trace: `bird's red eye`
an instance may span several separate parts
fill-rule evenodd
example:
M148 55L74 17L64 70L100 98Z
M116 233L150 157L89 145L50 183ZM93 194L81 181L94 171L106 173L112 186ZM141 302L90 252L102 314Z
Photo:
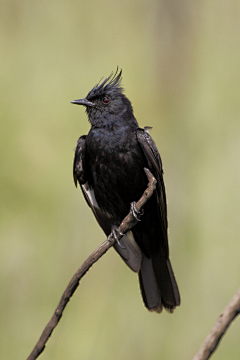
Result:
M102 101L103 101L104 104L108 104L110 101L111 100L107 97L104 97Z

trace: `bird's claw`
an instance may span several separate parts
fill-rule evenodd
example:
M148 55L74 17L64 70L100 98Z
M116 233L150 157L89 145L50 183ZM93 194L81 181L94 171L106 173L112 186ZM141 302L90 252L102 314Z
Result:
M109 235L107 239L109 240L107 241L111 241L112 236L113 237L120 248L124 249L126 248L122 245L121 244L118 238L117 233L117 231L119 235L124 236L124 234L114 229L113 229L110 235Z
M143 215L144 211L143 209L140 211L139 212L136 208L136 202L132 202L131 205L130 212L134 218L138 221L141 221L140 217Z

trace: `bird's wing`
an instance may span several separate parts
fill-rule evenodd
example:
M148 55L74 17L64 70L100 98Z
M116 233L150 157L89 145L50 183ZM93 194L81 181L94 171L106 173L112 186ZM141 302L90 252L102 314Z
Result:
M174 308L180 304L180 297L178 288L171 265L169 258L167 231L167 210L165 188L163 178L162 162L155 143L145 129L137 129L137 137L146 159L149 169L157 180L156 191L157 205L158 216L162 237L162 245L159 251L153 254L151 258L149 258L143 255L141 269L139 276L142 295L145 303L148 308L156 311L161 312L162 305L172 312Z
M85 156L85 143L86 135L82 135L78 140L75 152L73 167L73 177L76 188L77 186L78 182L83 193L85 199L87 203L92 209L94 211L92 207L91 202L88 195L83 186L87 181L87 180L84 168Z
M108 237L114 227L114 220L112 219L100 209L96 201L94 191L93 189L89 187L87 176L85 169L85 143L86 135L79 137L75 151L75 154L73 168L73 176L75 185L79 184L85 199L87 203L90 207L93 212L96 219L103 230ZM130 232L122 237L121 242L121 247L117 242L114 246L119 254L130 268L135 272L139 272L141 265L142 255L141 251L135 241L131 232Z
M77 145L75 150L75 154L73 166L73 177L76 188L77 186L78 182L83 193L85 199L87 203L92 210L98 221L100 221L99 220L96 213L98 206L96 202L95 195L93 189L90 189L88 182L87 175L85 169L85 143L86 135L82 135L78 140ZM102 227L101 223L100 224Z
M159 217L162 231L165 241L167 247L168 249L167 242L167 229L168 225L167 220L167 215L166 196L164 183L163 178L163 172L161 159L157 148L153 140L146 130L138 128L137 133L137 138L140 145L142 149L148 164L149 169L157 180L157 184L156 191L158 206Z
M75 185L77 188L77 183L78 181L80 185L85 183L86 182L85 173L83 166L83 165L85 158L85 143L86 135L82 135L78 140L77 145L75 150L75 154L73 166L73 176Z

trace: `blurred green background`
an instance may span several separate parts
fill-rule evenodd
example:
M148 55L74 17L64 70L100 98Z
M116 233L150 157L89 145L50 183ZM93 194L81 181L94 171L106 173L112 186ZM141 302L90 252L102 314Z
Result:
M112 249L91 269L68 305L41 358L47 360L60 359L123 359L127 360L158 359L191 359L227 303L240 286L239 240L240 226L240 120L240 4L239 0L185 1L180 0L60 1L1 0L0 24L1 124L0 275L1 288L0 305L0 359L24 359L28 356L53 312L70 278L84 260L105 238L95 221L79 189L75 189L72 179L72 164L75 145L79 136L88 132L89 126L84 109L70 104L71 100L85 96L102 77L107 77L118 66L123 69L123 85L132 103L140 126L154 126L151 134L157 144L163 160L168 201L170 248L171 259L182 297L182 303L172 316L164 311L161 315L147 312L142 303L136 274L130 271ZM240 320L236 320L228 331L213 359L240 359Z

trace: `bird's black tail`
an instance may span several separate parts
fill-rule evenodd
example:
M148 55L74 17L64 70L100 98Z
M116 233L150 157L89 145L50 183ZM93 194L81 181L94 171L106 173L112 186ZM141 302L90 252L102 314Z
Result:
M159 314L162 310L162 305L171 312L173 312L174 308L180 305L180 297L178 288L171 265L170 260L165 258L161 250L155 254L154 254L152 258L148 258L143 254L142 262L141 267L139 274L139 278L142 295L145 305L149 310L158 312Z

